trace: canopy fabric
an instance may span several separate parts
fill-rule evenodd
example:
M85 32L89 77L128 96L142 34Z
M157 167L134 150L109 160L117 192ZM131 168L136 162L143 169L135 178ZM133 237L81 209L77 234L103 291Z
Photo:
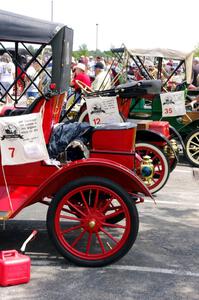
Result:
M187 83L191 83L192 73L192 65L194 50L190 52L185 52L177 50L171 49L161 48L147 49L131 48L133 49L126 48L128 53L133 56L139 56L156 57L160 57L168 59L172 59L183 60L185 61L186 71L186 79Z
M59 23L55 23L38 19L33 18L17 14L1 10L0 11L0 41L15 41L31 43L39 43L48 44L53 38L56 34L64 25Z

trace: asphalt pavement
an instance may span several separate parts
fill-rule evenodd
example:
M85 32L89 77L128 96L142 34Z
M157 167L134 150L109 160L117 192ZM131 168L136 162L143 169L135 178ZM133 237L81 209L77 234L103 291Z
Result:
M137 299L188 299L199 300L199 190L199 182L193 175L194 168L183 166L178 166L171 175L166 185L155 197L156 205L151 199L146 199L145 203L138 205L140 224L139 234L133 247L125 257L116 263L106 267L94 269L77 267L64 260L56 251L48 238L45 222L46 212L46 207L38 204L26 209L13 220L9 221L6 225L6 231L0 230L0 249L19 249L22 243L34 228L40 232L36 239L27 246L27 253L31 258L32 265L31 270L31 281L27 284L8 287L0 287L0 300L34 299L65 300L69 299L78 300L84 299L88 300L103 299L109 300L116 299L128 300Z

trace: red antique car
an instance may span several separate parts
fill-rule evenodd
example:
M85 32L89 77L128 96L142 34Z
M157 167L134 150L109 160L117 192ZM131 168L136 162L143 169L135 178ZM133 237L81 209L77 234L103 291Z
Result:
M58 124L63 103L70 77L70 69L73 33L71 29L63 25L26 17L3 11L0 11L0 47L11 56L15 68L20 67L22 71L8 88L1 83L1 95L0 102L6 104L8 97L13 106L6 110L2 106L1 117L1 137L3 142L6 138L13 145L1 153L2 161L0 176L0 219L4 222L13 218L24 208L38 202L49 205L47 217L47 226L49 235L57 250L66 258L79 265L96 267L111 263L123 257L130 249L135 241L138 231L139 222L136 204L143 201L143 195L151 197L149 190L133 171L134 167L136 126L129 124L103 126L93 131L91 137L92 152L89 158L80 159L72 162L64 161L57 162L46 160L17 164L5 164L4 157L12 162L17 152L14 142L23 140L23 135L16 131L8 130L2 132L2 124L15 124L19 117L33 116L39 112L41 116L45 144L49 146L53 128ZM28 58L25 66L20 64L18 60L19 48L24 48L28 53ZM25 72L27 78L23 92L16 92L18 81ZM31 96L27 93L32 85L37 88L37 93ZM30 68L35 63L40 66L35 73L31 75ZM26 96L31 104L26 107L21 105L25 103ZM12 44L15 51L13 55L8 48ZM116 135L121 137L123 143L115 139ZM36 80L39 76L41 84L37 85ZM29 146L33 157L36 153ZM1 141L1 151L4 145ZM0 247L3 248L3 240Z

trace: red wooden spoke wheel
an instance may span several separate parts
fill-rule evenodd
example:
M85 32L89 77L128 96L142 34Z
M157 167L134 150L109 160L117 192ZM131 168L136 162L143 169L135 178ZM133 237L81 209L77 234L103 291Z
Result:
M154 173L150 181L146 184L149 189L151 193L155 193L161 189L166 183L168 179L169 175L169 164L167 159L165 155L158 147L148 143L143 143L139 142L141 143L136 143L136 147L135 149L137 154L142 158L147 155L152 159L152 163L154 168ZM136 171L138 175L139 176L143 179L140 173L140 162L136 160Z
M123 257L129 250L132 246L137 236L139 220L137 210L135 205L130 199L128 193L119 186L110 180L98 177L84 177L69 183L60 190L50 204L47 217L47 225L49 234L57 249L63 256L78 265L96 267L107 265ZM113 224L110 220L115 217L122 214L124 218Z

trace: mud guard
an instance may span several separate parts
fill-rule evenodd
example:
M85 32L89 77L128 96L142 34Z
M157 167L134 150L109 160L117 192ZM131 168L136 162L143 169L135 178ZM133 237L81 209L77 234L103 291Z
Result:
M181 135L181 131L182 131L183 140L184 139L186 139L186 137L190 132L195 130L198 129L199 129L199 119L197 119L193 121L182 127L182 130L178 130L180 131L179 132ZM184 133L186 132L187 134Z
M180 134L179 133L173 126L169 125L169 127L170 133L172 138L176 138L174 137L176 136L178 140L179 140L182 146L183 150L183 153L185 151L185 147L184 142Z
M153 140L155 142L166 142L170 147L171 148L177 162L178 160L178 158L169 140L169 139L162 134L152 130L138 130L136 134L136 143L139 142L151 142L152 144Z
M81 160L65 165L54 173L41 185L38 188L24 204L19 210L15 211L13 217L24 207L35 203L41 201L45 197L53 197L58 191L61 188L69 182L82 177L93 176L97 176L107 178L122 186L127 192L136 193L141 193L152 198L153 197L147 187L143 183L139 177L132 171L124 166L116 162L110 160L90 158L89 159Z

